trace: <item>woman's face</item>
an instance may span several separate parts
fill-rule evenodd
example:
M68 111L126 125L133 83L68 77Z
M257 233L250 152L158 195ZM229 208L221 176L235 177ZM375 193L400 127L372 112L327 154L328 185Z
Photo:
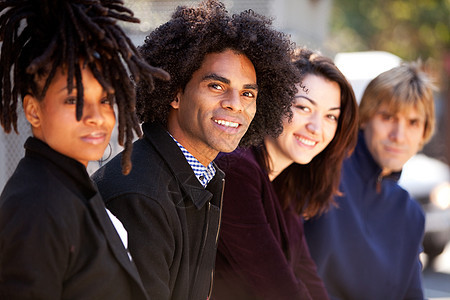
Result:
M61 69L56 73L42 101L38 101L35 97L28 95L24 97L24 108L27 119L31 123L34 136L46 143L52 148L58 152L74 159L87 166L88 162L92 160L97 160L101 158L105 149L109 142L111 134L115 124L115 115L111 103L107 100L106 93L87 67L82 68L82 81L84 89L84 99L83 114L80 121L76 121L76 88L69 94L67 88L67 72L63 73Z
M315 75L310 74L305 77L302 83L297 85L298 90L292 107L293 117L291 123L286 119L284 122L283 132L277 139L273 140L273 147L275 151L275 157L272 153L271 159L282 159L287 162L294 162L300 164L307 164L317 155L331 142L335 135L340 114L341 96L340 86L337 83Z

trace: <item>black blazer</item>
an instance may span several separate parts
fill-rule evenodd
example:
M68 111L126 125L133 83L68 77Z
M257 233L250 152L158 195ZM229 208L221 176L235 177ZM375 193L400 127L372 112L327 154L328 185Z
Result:
M144 290L136 268L130 260L121 240L108 216L101 198L94 183L90 180L85 168L81 163L60 154L38 139L29 138L25 144L26 154L19 164L15 172L7 183L0 197L0 299L148 299Z
M132 158L133 167L129 175L123 177L120 164L121 154L116 157L93 175L107 207L121 220L129 234L129 248L150 298L160 300L170 299L185 300L206 300L211 289L212 279L216 253L222 203L222 195L224 180L224 173L216 167L216 174L205 189L198 180L182 152L164 128L157 124L143 124L144 138L134 143Z

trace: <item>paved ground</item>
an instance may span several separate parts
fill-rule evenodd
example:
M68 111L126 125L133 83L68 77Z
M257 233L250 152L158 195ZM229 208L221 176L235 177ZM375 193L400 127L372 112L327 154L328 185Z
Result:
M424 270L423 276L423 280L425 291L425 295L428 299L439 300L450 300L450 243L449 243L443 253L438 257L434 263L433 268L428 268ZM424 258L424 264L426 264L426 258Z

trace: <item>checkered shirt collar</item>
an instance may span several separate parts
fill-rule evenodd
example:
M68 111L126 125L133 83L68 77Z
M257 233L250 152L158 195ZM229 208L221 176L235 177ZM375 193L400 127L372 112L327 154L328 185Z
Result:
M216 170L214 167L212 162L206 167L201 164L193 155L189 153L187 149L185 149L169 132L169 134L176 143L184 155L187 161L191 167L195 175L204 188L206 188L206 187L213 177L215 176Z

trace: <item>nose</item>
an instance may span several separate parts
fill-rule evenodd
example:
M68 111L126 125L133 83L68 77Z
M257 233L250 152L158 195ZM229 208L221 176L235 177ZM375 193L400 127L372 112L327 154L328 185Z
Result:
M404 121L398 120L400 121L398 121L394 123L392 128L390 131L389 136L391 140L398 142L400 142L404 140L406 136L406 125Z
M105 119L103 114L99 103L91 104L93 103L86 103L86 101L84 102L83 111L83 119L87 124L100 125L104 122Z
M310 132L314 134L316 134L320 131L322 127L322 123L319 115L317 114L312 114L308 120L308 122L306 125L306 129Z
M246 108L244 108L240 98L240 95L238 91L233 90L228 93L227 94L225 99L221 102L222 108L236 112L241 112Z

